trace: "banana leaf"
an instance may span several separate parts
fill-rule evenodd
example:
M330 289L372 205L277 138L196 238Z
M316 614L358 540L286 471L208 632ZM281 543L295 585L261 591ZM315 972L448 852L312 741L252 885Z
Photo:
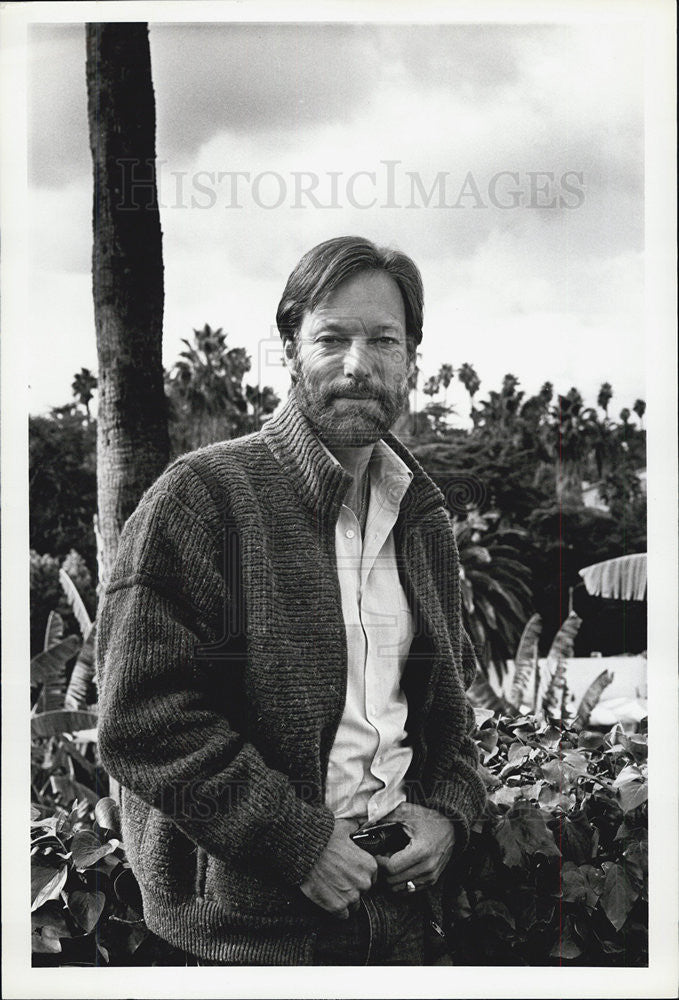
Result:
M87 706L90 689L94 681L95 669L95 651L96 623L91 627L83 644L70 678L64 701L64 708L71 710L82 710Z
M514 660L515 664L515 671L509 698L511 703L519 709L526 699L527 687L537 668L538 644L542 629L542 620L540 614L534 614L528 620L523 630Z
M611 684L614 678L612 672L604 670L588 687L579 705L572 727L575 731L580 731L586 727L589 721L592 712L598 703L605 688Z
M567 659L573 656L574 641L582 621L576 613L570 612L553 640L544 668L545 691L541 703L542 712L546 719L563 719L567 696L567 683L566 679Z
M68 574L64 569L59 569L59 580L79 626L83 637L87 637L92 627L92 622L85 605L74 583Z
M59 613L53 610L49 615L46 627L43 650L48 650L59 643L64 637L64 623L62 618Z
M62 640L57 644L36 655L30 662L30 675L31 685L45 684L63 675L65 664L77 654L81 644L80 640L74 635Z
M70 733L93 728L97 726L97 715L90 711L77 711L53 710L31 717L31 736L40 738L57 737L65 733Z

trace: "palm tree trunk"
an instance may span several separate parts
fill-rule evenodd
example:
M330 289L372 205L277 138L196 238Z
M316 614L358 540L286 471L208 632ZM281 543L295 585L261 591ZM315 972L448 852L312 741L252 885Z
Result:
M98 526L101 534L103 577L108 578L117 549L120 530L144 492L169 461L169 444L161 352L164 296L161 229L157 197L155 159L155 112L147 25L143 23L93 23L87 25L87 78L89 130L94 176L93 231L93 290L98 356L98 382L99 392L97 462L98 494Z

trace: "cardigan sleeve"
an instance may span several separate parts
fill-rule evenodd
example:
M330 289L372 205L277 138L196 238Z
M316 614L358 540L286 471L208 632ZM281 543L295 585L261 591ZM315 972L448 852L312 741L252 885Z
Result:
M268 767L257 748L242 736L215 707L195 658L196 644L214 642L216 625L225 602L224 579L215 557L215 540L199 511L210 502L193 471L175 465L150 490L124 528L112 576L99 612L97 650L100 690L99 748L103 764L113 777L151 805L169 814L179 829L209 853L228 862L249 857L263 857L285 882L299 885L319 859L334 827L334 816L328 808L301 799L286 774ZM185 499L190 478L191 503Z

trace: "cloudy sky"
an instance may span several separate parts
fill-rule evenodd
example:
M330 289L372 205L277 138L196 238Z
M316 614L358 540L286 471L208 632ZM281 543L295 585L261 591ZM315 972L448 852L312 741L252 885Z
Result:
M615 412L646 394L643 349L644 125L643 50L634 23L580 26L306 24L152 25L150 39L157 108L165 271L164 360L169 367L192 329L206 323L226 329L232 346L245 346L254 358L250 380L285 388L273 318L285 280L301 253L322 239L351 232L398 246L413 256L423 272L426 302L421 368L426 377L443 362L474 364L487 392L511 371L531 393L548 379L563 393L575 384L592 403L602 380L613 383ZM68 401L73 372L97 364L90 286L91 186L86 114L84 25L36 25L29 34L29 128L30 292L27 315L32 347L30 409L37 413ZM463 420L468 408L461 386L453 397Z

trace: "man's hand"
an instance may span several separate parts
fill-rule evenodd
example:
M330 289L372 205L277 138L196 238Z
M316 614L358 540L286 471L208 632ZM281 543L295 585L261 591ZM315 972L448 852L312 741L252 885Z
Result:
M314 867L300 887L301 891L314 903L340 919L348 919L349 909L358 904L361 892L369 890L377 875L378 868L376 860L365 851L355 845L349 835L358 828L358 823L352 820L341 819L335 821L335 826L325 849Z
M395 892L405 891L407 882L411 882L420 890L434 884L441 875L451 856L455 840L454 824L439 812L415 804L403 803L385 817L385 821L399 821L412 839L407 846L390 857L376 857L377 863L384 874L387 885Z

